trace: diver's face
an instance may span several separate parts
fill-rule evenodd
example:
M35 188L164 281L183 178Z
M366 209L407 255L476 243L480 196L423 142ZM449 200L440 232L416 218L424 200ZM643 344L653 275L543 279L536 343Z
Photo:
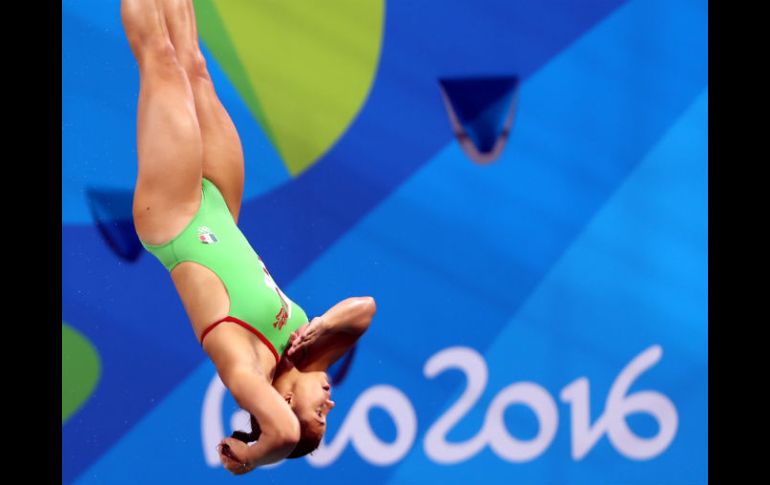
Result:
M294 397L293 408L298 417L311 422L316 423L317 427L323 431L326 429L326 417L335 404L331 399L331 387L328 376L325 372L303 372L296 381L294 388Z

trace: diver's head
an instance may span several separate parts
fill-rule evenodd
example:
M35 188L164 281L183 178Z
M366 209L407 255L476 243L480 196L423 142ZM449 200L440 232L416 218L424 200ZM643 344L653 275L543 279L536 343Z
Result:
M297 458L305 455L315 450L320 444L326 429L326 417L335 404L331 399L331 387L328 375L324 372L318 371L301 372L295 368L291 371L281 375L273 383L274 387L288 402L300 423L300 439L294 450L287 458Z

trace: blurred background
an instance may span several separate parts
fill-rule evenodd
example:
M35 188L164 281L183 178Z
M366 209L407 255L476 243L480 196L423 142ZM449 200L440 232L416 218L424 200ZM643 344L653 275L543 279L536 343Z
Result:
M219 96L239 129L246 160L246 183L240 226L287 295L314 316L348 296L374 295L379 309L367 335L333 370L335 406L323 446L311 456L256 470L245 479L262 483L475 484L707 484L708 411L707 226L708 3L704 0L400 0L194 0L202 46ZM62 1L62 471L65 484L229 483L234 478L220 466L214 447L222 436L249 426L196 341L166 270L139 246L131 221L131 196L136 173L135 131L139 73L122 30L119 0Z

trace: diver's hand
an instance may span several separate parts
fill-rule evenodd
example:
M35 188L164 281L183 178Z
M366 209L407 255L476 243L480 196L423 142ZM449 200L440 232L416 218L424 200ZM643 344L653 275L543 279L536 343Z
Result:
M257 468L245 460L249 448L247 444L239 440L227 437L223 439L217 447L221 462L226 469L235 475L239 475L247 473Z
M290 346L287 352L287 357L295 362L302 359L306 354L308 350L318 338L326 332L328 326L323 317L315 317L311 322L299 328L290 336L289 340Z
M291 345L306 331L308 326L309 326L310 321L309 323L304 324L298 328L290 335L288 340L289 344L289 348L291 348ZM288 353L288 348L287 351Z

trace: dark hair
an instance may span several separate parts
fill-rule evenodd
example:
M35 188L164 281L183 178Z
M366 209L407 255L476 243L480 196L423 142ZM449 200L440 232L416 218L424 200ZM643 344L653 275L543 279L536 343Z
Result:
M242 431L234 431L231 436L233 438L241 441L247 444L251 442L257 441L257 440L261 434L261 429L256 419L253 415L250 415L250 422L252 431L249 433Z
M312 428L309 421L298 418L300 425L300 439L292 452L286 457L289 459L298 458L306 455L317 449L323 437L323 433ZM249 433L242 431L234 431L230 437L241 441L247 444L256 441L261 434L261 430L255 417L250 414L250 423L253 430Z

